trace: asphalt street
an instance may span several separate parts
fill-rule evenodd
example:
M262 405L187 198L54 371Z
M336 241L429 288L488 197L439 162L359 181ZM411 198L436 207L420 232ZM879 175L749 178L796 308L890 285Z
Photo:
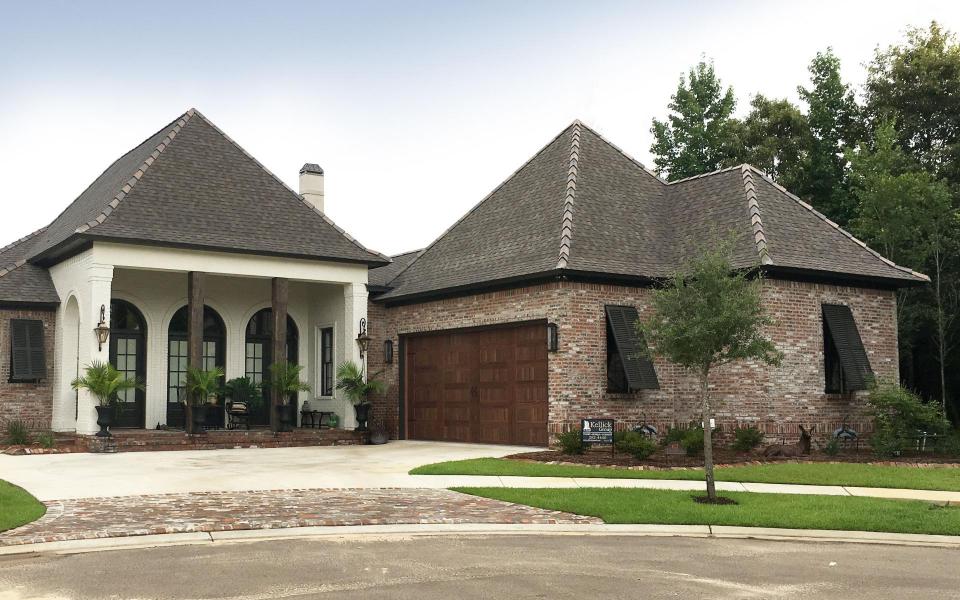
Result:
M0 600L134 598L233 598L252 600L275 598L391 598L420 600L490 598L714 598L960 598L960 549L856 544L614 536L572 535L471 535L424 537L397 536L228 543L108 551L68 555L31 555L0 557Z

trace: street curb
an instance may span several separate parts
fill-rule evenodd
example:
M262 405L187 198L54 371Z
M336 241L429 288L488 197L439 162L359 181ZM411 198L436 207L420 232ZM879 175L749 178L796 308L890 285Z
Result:
M539 524L405 524L399 525L325 526L293 528L195 532L49 542L0 547L0 557L35 554L71 554L103 551L185 545L237 543L291 539L325 539L337 541L390 539L455 535L567 535L704 538L873 544L900 546L921 546L960 549L960 536L901 534L874 532L788 529L695 525L619 524L585 524L563 525Z

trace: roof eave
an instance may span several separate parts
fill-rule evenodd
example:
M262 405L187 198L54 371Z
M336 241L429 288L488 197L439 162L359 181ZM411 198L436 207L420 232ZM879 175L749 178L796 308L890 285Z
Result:
M97 235L89 233L75 233L61 243L38 254L30 259L31 263L44 267L49 267L79 252L84 250L96 241L135 245L209 251L260 256L267 256L315 261L325 261L342 263L361 264L374 268L390 264L388 260L322 256L283 252L261 251L223 246L219 246L125 238Z

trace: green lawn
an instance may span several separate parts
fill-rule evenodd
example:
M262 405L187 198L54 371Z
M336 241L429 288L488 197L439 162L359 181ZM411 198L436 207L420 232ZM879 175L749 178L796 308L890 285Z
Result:
M11 529L38 519L45 514L46 507L23 489L0 479L0 531Z
M843 463L770 463L772 464L725 467L716 470L716 480L759 483L780 483L921 489L930 490L960 491L960 468L925 468ZM495 458L481 458L432 464L412 469L410 473L416 475L478 475L555 477L704 480L702 469L678 470L637 470L583 466L559 465Z
M853 497L723 492L723 496L735 499L739 505L703 505L692 501L692 492L678 491L614 488L545 489L493 488L454 488L455 491L548 509L598 517L609 523L746 526L807 529L848 530L951 535L960 535L960 507L942 507L919 501L907 501Z

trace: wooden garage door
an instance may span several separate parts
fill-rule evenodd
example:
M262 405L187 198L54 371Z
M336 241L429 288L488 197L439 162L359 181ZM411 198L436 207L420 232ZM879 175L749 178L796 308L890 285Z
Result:
M405 343L407 430L410 439L506 444L547 445L547 357L545 324L537 323L485 329L428 334L408 338Z

